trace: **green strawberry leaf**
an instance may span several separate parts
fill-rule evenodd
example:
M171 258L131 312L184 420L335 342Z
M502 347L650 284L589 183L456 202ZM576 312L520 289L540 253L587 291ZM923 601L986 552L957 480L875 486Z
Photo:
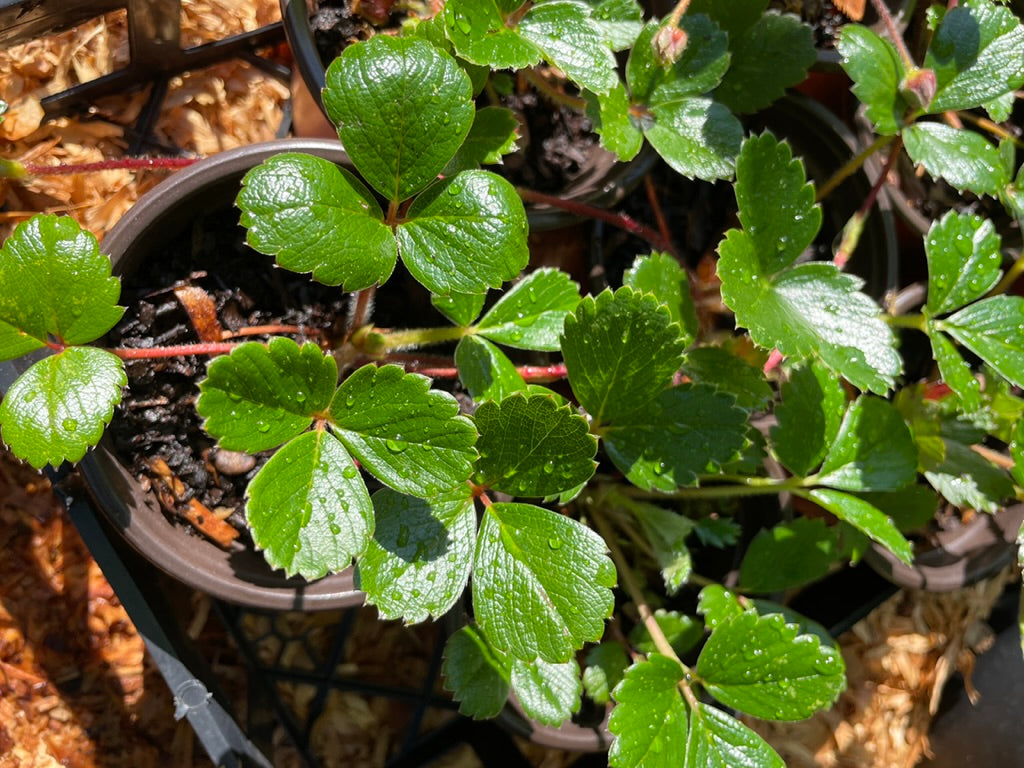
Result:
M936 122L918 122L903 131L904 143L908 154L915 164L922 165L933 178L943 179L959 190L996 197L1011 180L1006 174L1001 162L997 148L981 135L972 131L960 129Z
M591 23L601 31L608 46L614 51L624 50L631 47L643 27L643 8L634 0L579 0L584 4L591 8Z
M540 268L528 275L507 291L481 319L476 328L477 332L491 340L515 348L558 352L565 316L575 310L580 301L579 286L566 273L556 269Z
M589 432L587 422L571 406L558 404L553 398L543 395L526 396L518 392L498 402L485 401L477 408L474 417L479 435L477 446L479 456L477 477L480 484L518 497L547 497L586 482L594 473L597 441Z
M730 768L734 766L756 766L760 768L785 768L785 763L772 747L755 732L735 718L710 705L699 703L696 709L690 711L689 727L684 768Z
M396 232L400 255L410 273L434 294L483 293L518 275L528 262L526 214L521 200L510 183L496 174L485 171L464 171L454 177L434 184L416 199Z
M503 156L514 151L519 124L511 110L500 107L486 107L476 111L472 126L466 139L442 171L445 177L453 176L464 170L476 169L485 164L500 164Z
M981 406L981 391L979 382L970 366L948 338L938 330L934 321L927 320L927 331L931 344L933 356L943 380L956 395L965 411L969 413L976 412Z
M688 345L694 340L698 332L698 321L687 274L676 259L667 253L655 252L647 256L638 256L631 267L623 274L623 285L630 287L639 293L652 294L659 302L667 307L672 321L679 324L683 331L684 343Z
M316 415L328 408L336 387L337 367L333 356L325 355L313 342L300 346L291 339L280 337L270 341L269 345L253 342L242 343L228 355L217 358L209 365L206 379L200 383L200 395L196 404L197 412L205 419L204 428L226 449L253 453L271 449L293 438L308 429Z
M279 265L294 272L311 273L314 279L326 285L340 285L349 292L387 281L393 270L398 256L395 240L372 193L350 172L324 159L296 153L286 153L272 157L249 171L244 178L237 202L242 211L241 222L247 229L247 243L259 253L275 256Z
M492 648L480 628L472 624L462 628L449 637L445 647L442 671L445 688L453 693L453 698L460 703L459 713L476 719L488 719L497 716L505 705L510 690L511 672L511 661Z
M980 298L995 286L1001 274L1001 240L990 221L975 215L950 211L939 220L933 222L925 238L925 248L929 271L927 309L933 316L950 312Z
M888 491L897 490L913 483L916 477L917 449L914 440L899 411L887 401L874 397L861 395L847 410L835 440L830 446L819 472L814 479L819 484L850 491Z
M1014 462L1014 466L1011 472L1014 479L1018 485L1024 486L1024 420L1019 420L1014 428L1012 440L1010 444L1010 452Z
M669 383L678 367L685 344L678 325L672 323L668 310L660 306L653 296L639 294L624 286L614 293L606 290L595 298L589 297L582 300L574 313L565 318L562 348L570 384L580 402L592 417L595 426L618 421L650 403Z
M704 633L704 623L680 612L657 609L652 616L677 656L683 656L693 649L702 640ZM657 647L645 625L641 623L634 626L628 637L631 644L644 654L651 655L657 653Z
M728 34L731 41L739 38L756 24L768 8L768 0L734 0L728 3L722 3L715 0L694 0L690 3L687 13L691 15L696 14L705 14L718 24L720 28Z
M682 368L692 381L711 386L721 392L725 392L734 396L739 407L752 411L766 409L774 397L771 388L761 370L721 347L715 346L693 347L686 353Z
M664 391L644 408L634 411L603 430L605 449L613 463L625 474L631 483L643 489L673 492L680 486L696 484L699 474L721 465L736 456L746 443L747 412L735 405L735 399L708 386L684 384Z
M683 176L710 181L732 177L743 136L743 128L738 119L723 105L706 98L694 97L652 104L649 111L654 123L645 128L644 134L652 146L671 167Z
M1011 10L988 2L964 2L946 13L928 48L924 66L935 71L937 90L928 111L932 113L973 108L1020 88L1024 81L1024 62L1020 54L1024 44L1024 30Z
M443 12L448 37L460 57L475 64L485 65L495 70L508 69L520 69L533 66L540 61L541 53L537 46L506 25L506 16L522 3L511 4L494 0L447 0Z
M905 563L910 564L913 555L911 544L905 539L891 519L869 502L856 496L828 488L817 488L801 494L809 498L840 519L846 522L889 550Z
M832 527L827 527L822 519L797 518L788 522L782 522L770 529L763 529L753 538L744 556L740 569L740 585L744 592L764 593L779 592L809 583L823 577L839 556L837 530Z
M525 391L527 386L524 380L508 357L497 347L485 339L467 335L459 341L454 356L460 379L475 401L491 400L500 401L516 392Z
M246 514L255 545L264 552L265 559L272 567L284 569L289 576L298 573L310 581L341 570L365 550L374 526L373 508L364 483L355 465L338 440L324 430L316 430L300 435L283 446L260 470L250 483L247 493Z
M720 584L712 584L702 589L699 594L697 611L705 617L705 623L709 629L714 630L724 622L741 615L744 610L737 595Z
M898 491L886 492L862 492L855 494L887 515L901 532L920 530L934 518L938 503L935 493L925 485L921 484L907 487Z
M998 373L1017 387L1024 386L1024 298L1019 296L997 295L971 304L936 325L980 357Z
M616 737L609 752L609 765L618 768L668 768L682 765L686 754L687 728L687 707L677 686L684 678L683 668L674 660L655 654L630 666L613 693L617 706L613 709L609 722L609 728Z
M760 616L752 609L716 625L701 653L695 670L709 693L724 704L763 719L790 721L803 719L833 702L845 687L845 668L841 654L834 647L822 646L817 636L801 633L797 625L787 623L780 614Z
M841 383L822 365L813 362L792 368L781 388L782 401L774 408L778 424L771 429L772 451L785 467L798 476L806 476L821 463L829 446L833 444L839 432L845 408L845 395Z
M371 186L388 200L397 203L412 196L434 180L455 154L470 131L474 117L471 82L454 58L422 39L378 35L369 40L349 46L327 69L323 100L326 113L338 127L338 134L354 165Z
M96 340L116 324L123 314L123 308L117 305L121 283L112 277L109 259L100 253L95 236L85 231L73 218L48 215L37 215L18 225L0 249L0 359L12 359L48 345L50 336L69 345L85 344Z
M459 413L458 403L450 394L429 389L430 380L417 374L406 374L399 366L389 365L378 368L368 364L352 373L340 386L330 404L329 412L333 430L345 446L365 468L390 487L400 492L429 498L455 487L469 478L477 455L474 446L476 432L471 422Z
M853 82L853 92L865 106L867 115L880 135L891 135L899 133L908 105L900 93L899 87L907 73L893 44L866 27L849 23L842 28L837 46L842 59L842 67Z
M622 679L624 673L630 662L623 645L617 642L605 642L595 646L588 652L582 676L583 689L587 696L597 704L608 704L611 700L611 692Z
M928 450L922 452L922 462L923 474L933 488L952 504L961 508L971 508L994 514L1006 499L1014 495L1013 486L1007 474L964 444L954 439L938 438L938 453Z
M469 326L479 315L486 300L486 293L472 294L451 293L446 295L431 294L431 302L434 307L453 323L460 326Z
M559 726L580 709L582 686L579 668L574 658L562 663L551 663L539 658L528 662L513 657L511 668L511 686L525 714L534 720L546 725Z
M610 48L606 43L601 28L592 22L585 6L569 1L554 0L532 6L519 24L518 31L524 39L529 40L542 52L544 59L562 71L568 78L582 87L597 94L608 93L618 82L615 59Z
M663 65L653 45L654 38L661 26L660 22L652 21L643 29L632 48L626 67L626 81L634 104L651 106L679 101L685 98L706 94L717 86L728 69L730 61L726 34L708 16L701 14L686 14L679 25L687 33L688 43L678 60L668 67Z
M476 538L476 520L472 498L465 487L426 500L404 495L386 488L376 492L372 498L376 524L373 536L357 565L358 587L366 593L368 603L376 606L382 620L402 619L407 623L417 623L444 615L463 593L469 578Z
M675 512L650 504L639 502L630 505L631 510L641 524L643 531L655 554L664 580L666 590L669 595L674 595L686 584L692 571L692 562L690 552L685 541L694 528L693 521Z
M606 555L605 543L596 533L574 520L542 508L526 504L496 503L487 507L478 538L472 585L473 603L476 618L494 647L522 660L531 661L538 657L553 663L565 662L586 642L600 640L604 621L610 615L614 604L612 589L616 580L615 566Z
M624 85L620 82L608 93L601 96L587 95L588 104L587 114L593 125L593 129L600 137L602 146L615 153L622 162L632 160L639 152L643 144L644 138L643 132L634 125L630 117L630 99Z
M38 469L48 464L55 467L66 461L76 462L84 456L88 448L98 443L122 396L122 390L128 383L121 360L107 351L89 347L69 347L58 353L36 361L9 388L0 402L0 422L3 440L14 454Z

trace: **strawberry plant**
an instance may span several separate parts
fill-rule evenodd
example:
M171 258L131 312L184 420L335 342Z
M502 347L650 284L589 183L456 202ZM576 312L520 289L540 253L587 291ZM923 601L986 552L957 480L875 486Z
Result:
M929 278L920 314L895 314L862 291L863 282L836 263L801 258L820 232L823 204L788 144L768 133L743 137L729 109L757 109L773 92L746 49L804 34L758 2L681 5L665 22L642 25L631 2L484 3L481 10L450 0L440 21L407 37L382 36L350 47L328 70L324 101L358 173L294 152L274 157L247 173L237 200L252 249L351 296L346 332L323 346L286 337L145 349L104 347L102 339L121 317L118 282L95 240L69 218L41 214L18 226L0 251L0 358L38 357L6 392L0 410L4 442L34 467L80 460L113 417L126 384L125 358L212 354L196 407L210 433L226 451L273 452L249 486L245 510L253 541L273 567L311 580L354 565L360 587L383 618L418 622L465 610L468 622L447 641L445 682L467 716L494 717L513 692L522 710L541 723L559 724L580 710L582 695L611 708L612 766L783 765L777 753L732 712L775 720L800 720L831 704L845 687L844 662L832 639L813 622L761 597L807 585L874 543L908 563L915 552L906 534L932 516L939 503L991 512L1023 491L1024 298L1006 293L1005 252L993 225L975 214L950 212L934 223L923 244ZM619 285L586 297L567 273L549 267L528 271L527 218L515 187L478 165L506 150L509 136L476 107L465 61L489 67L529 67L544 58L586 89L604 141L628 154L646 137L681 174L733 178L738 219L717 247L721 299L736 321L731 337L700 329L688 270L667 252L639 256ZM1003 103L1019 81L974 64L1007 45L1020 55L1019 24L997 7L975 0L935 18L983 29L978 58L932 56L938 105ZM735 503L787 493L805 504L749 538L735 585L700 571L700 552L734 547L740 535ZM442 324L397 330L375 326L374 299L400 263L428 294ZM883 125L898 96L900 122L932 107L911 106L899 61L873 55L850 65L858 93ZM924 333L943 387L925 386L904 367L898 331ZM948 179L973 170L948 152L927 150L929 171ZM634 42L622 84L610 51L623 36ZM464 405L432 378L456 377L472 403ZM881 61L896 61L891 78L877 83L864 72ZM870 39L856 28L844 34L844 53L854 62L853 41ZM697 125L698 148L671 131ZM586 37L578 62L566 40ZM519 365L526 355L548 355L543 365ZM427 349L440 350L452 364L439 367ZM785 471L768 474L768 455ZM1007 175L990 194L1012 187ZM913 124L889 125L909 136Z

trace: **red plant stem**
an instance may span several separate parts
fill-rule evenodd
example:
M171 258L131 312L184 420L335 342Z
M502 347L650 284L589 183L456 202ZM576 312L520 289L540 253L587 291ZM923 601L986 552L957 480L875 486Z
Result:
M291 325L268 324L264 325L245 327L235 331L224 331L222 335L222 339L228 339L248 336L285 334L319 336L323 334L322 329Z
M892 42L896 48L904 65L907 70L913 70L916 65L896 25L891 13L883 0L872 0L872 4L879 16L883 21L886 27Z
M151 158L139 157L127 157L116 159L106 160L88 163L70 164L62 164L53 166L32 164L23 166L26 172L35 176L75 174L75 173L125 169L129 170L152 169L175 169L189 166L199 158L169 157L155 157Z
M636 221L626 214L617 213L586 204L567 200L533 190L517 187L517 193L526 202L545 204L578 215L601 220L637 236L645 240L657 250L665 251L677 257L678 255L670 242L666 242L660 233Z
M858 211L851 218L851 222L855 222L860 225L852 227L848 224L846 229L856 233L848 239L845 232L834 258L836 266L843 269L851 256L858 243L863 224L874 205L881 188L885 184L902 148L902 136L897 136L891 146L889 154L879 175Z
M556 364L549 366L522 366L515 368L525 381L551 381L565 378L567 374L565 364ZM456 367L418 367L414 365L408 365L406 370L418 373L432 378L445 379L451 379L459 376Z
M670 243L672 242L670 231L655 187L650 175L644 175L644 185L648 200L653 212L658 229L665 242Z
M218 342L203 343L145 348L108 348L107 351L122 359L128 360L141 359L153 359L194 355L214 355L227 354L237 347L237 344Z

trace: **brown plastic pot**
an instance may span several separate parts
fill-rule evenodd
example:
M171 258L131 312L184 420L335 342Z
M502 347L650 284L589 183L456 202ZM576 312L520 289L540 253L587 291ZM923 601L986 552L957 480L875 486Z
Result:
M84 458L79 468L99 508L133 548L174 578L198 590L232 603L268 609L331 609L362 604L364 595L356 589L352 568L311 583L301 578L286 578L282 571L272 569L259 552L240 544L228 552L168 521L152 493L143 490L104 441ZM217 154L173 175L145 194L104 238L100 249L110 256L115 274L122 275L145 268L146 260L163 243L191 227L197 211L208 212L223 209L227 215L238 215L231 210L244 173L267 158L284 151L299 151L314 154L351 167L337 141L287 140L246 146ZM254 262L272 269L270 258L254 253Z

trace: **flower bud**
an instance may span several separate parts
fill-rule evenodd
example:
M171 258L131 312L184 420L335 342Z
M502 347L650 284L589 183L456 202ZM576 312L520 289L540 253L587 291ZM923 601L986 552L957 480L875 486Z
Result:
M653 39L652 43L656 56L664 66L670 66L678 60L686 49L688 37L684 30L676 26L670 24L660 28Z
M899 89L902 96L913 108L927 109L936 95L937 83L934 71L929 69L914 68L908 72L900 84Z

